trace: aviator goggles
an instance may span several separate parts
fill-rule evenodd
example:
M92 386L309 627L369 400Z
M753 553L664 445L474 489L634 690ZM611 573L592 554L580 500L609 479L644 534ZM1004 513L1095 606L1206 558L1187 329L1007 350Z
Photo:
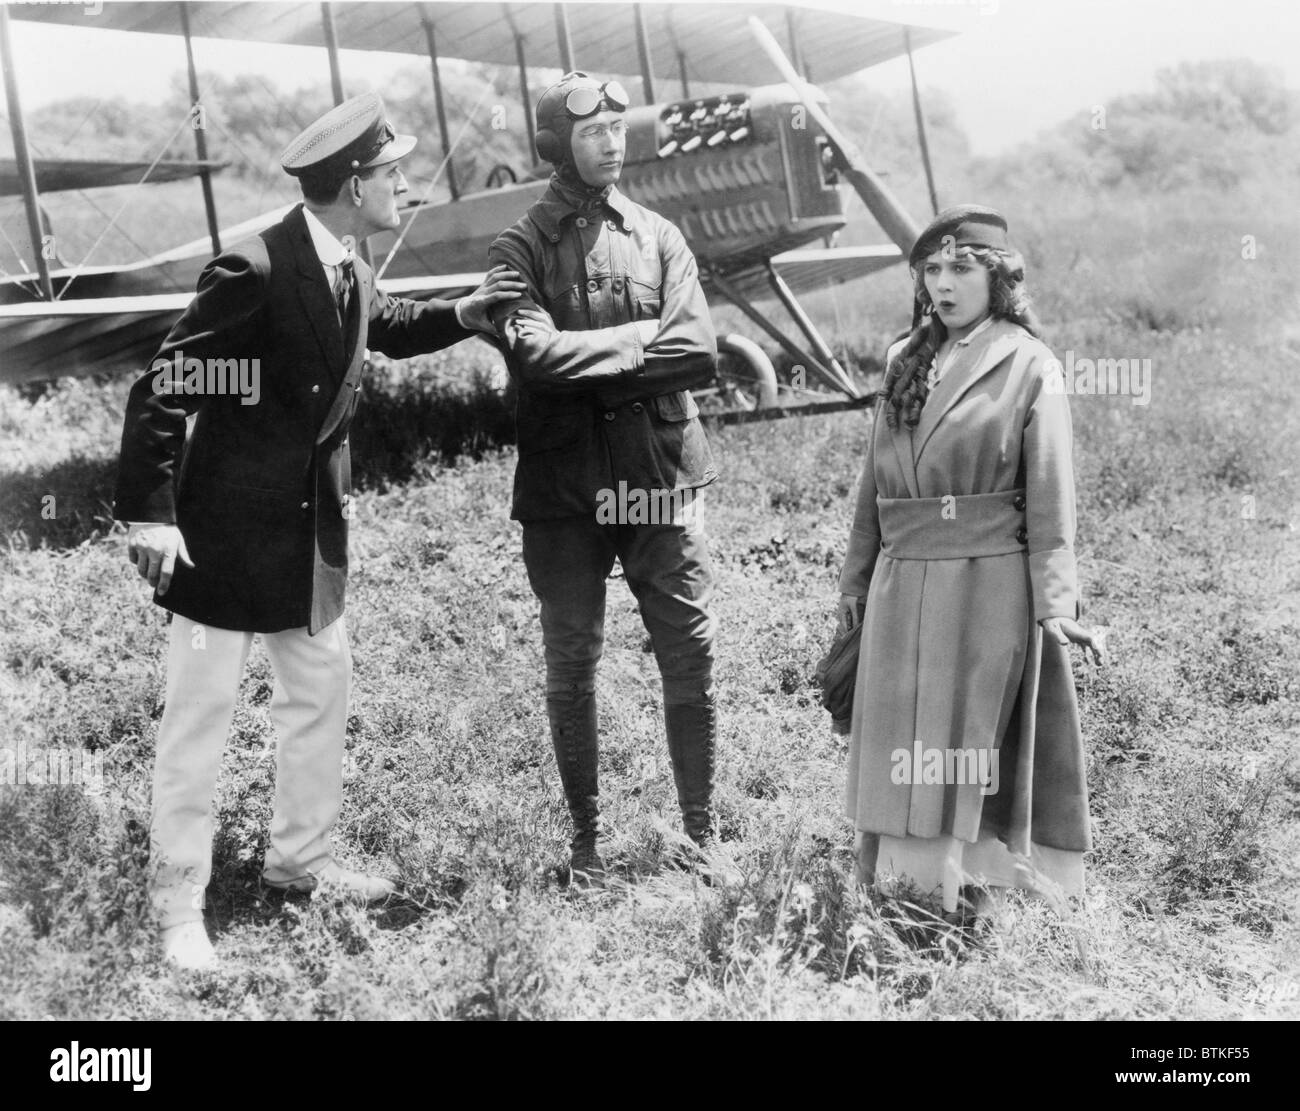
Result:
M613 110L624 111L629 107L630 99L624 87L616 80L611 80L597 88L584 86L571 90L565 98L564 105L565 110L570 117L576 119L582 119L595 115L605 103Z

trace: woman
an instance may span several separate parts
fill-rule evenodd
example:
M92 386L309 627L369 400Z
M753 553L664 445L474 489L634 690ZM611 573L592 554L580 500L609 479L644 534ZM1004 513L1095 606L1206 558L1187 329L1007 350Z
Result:
M1007 241L1007 221L993 209L965 205L942 212L919 238L908 259L916 281L913 331L890 349L840 588L840 628L864 622L851 726L846 809L856 828L859 880L896 876L942 898L945 912L956 912L961 886L1024 887L1046 894L1082 894L1083 853L1091 848L1083 749L1067 648L1073 641L1102 662L1102 644L1080 626L1073 542L1075 518L1070 419L1057 364L1042 341L1024 284L1023 260Z

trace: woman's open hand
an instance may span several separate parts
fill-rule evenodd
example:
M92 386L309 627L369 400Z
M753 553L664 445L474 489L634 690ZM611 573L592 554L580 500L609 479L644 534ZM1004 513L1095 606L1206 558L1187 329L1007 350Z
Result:
M1047 618L1040 622L1046 636L1053 637L1060 645L1067 645L1072 642L1083 647L1086 659L1090 650L1094 661L1099 667L1106 663L1104 639L1100 633L1090 632L1073 620L1066 618Z

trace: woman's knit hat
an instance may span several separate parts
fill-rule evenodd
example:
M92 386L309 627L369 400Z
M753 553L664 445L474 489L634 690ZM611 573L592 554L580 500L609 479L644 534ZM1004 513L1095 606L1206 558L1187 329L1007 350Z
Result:
M972 204L964 204L951 207L939 213L917 239L909 254L909 267L916 268L922 260L944 246L946 237L951 237L951 247L979 247L1009 250L1008 227L1006 219L994 209Z

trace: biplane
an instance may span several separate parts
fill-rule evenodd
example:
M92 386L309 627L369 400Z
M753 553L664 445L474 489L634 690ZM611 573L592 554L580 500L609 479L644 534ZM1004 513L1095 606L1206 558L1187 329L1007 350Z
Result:
M678 224L696 256L709 301L730 303L824 387L810 404L781 405L773 362L753 340L734 334L719 336L720 349L730 357L715 389L724 409L758 415L851 407L865 400L797 299L799 294L866 275L903 260L920 229L834 124L812 79L831 80L904 55L954 33L813 4L278 2L109 2L92 15L78 5L0 4L0 47L15 155L12 165L0 164L0 182L22 193L32 245L49 233L40 206L41 189L196 176L203 187L208 236L127 265L70 266L37 250L27 272L0 278L0 381L141 369L185 306L202 267L223 245L256 233L282 216L285 206L229 229L219 224L202 126L195 128L196 162L140 165L79 163L41 166L28 152L12 55L10 19L184 37L192 110L202 106L192 38L205 37L322 47L327 55L335 104L345 98L339 47L429 55L449 199L408 201L400 229L369 240L384 288L404 296L458 296L481 281L488 244L545 190L550 166L504 167L479 189L459 185L438 63L448 57L515 67L531 153L537 65L639 79L645 105L629 109L627 152L620 189ZM844 187L855 190L888 238L880 245L852 247L831 245L845 221ZM760 301L781 303L794 327L780 327ZM918 140L933 193L923 120L917 99ZM669 84L681 92L674 100L661 95ZM768 27L785 34L784 50Z

